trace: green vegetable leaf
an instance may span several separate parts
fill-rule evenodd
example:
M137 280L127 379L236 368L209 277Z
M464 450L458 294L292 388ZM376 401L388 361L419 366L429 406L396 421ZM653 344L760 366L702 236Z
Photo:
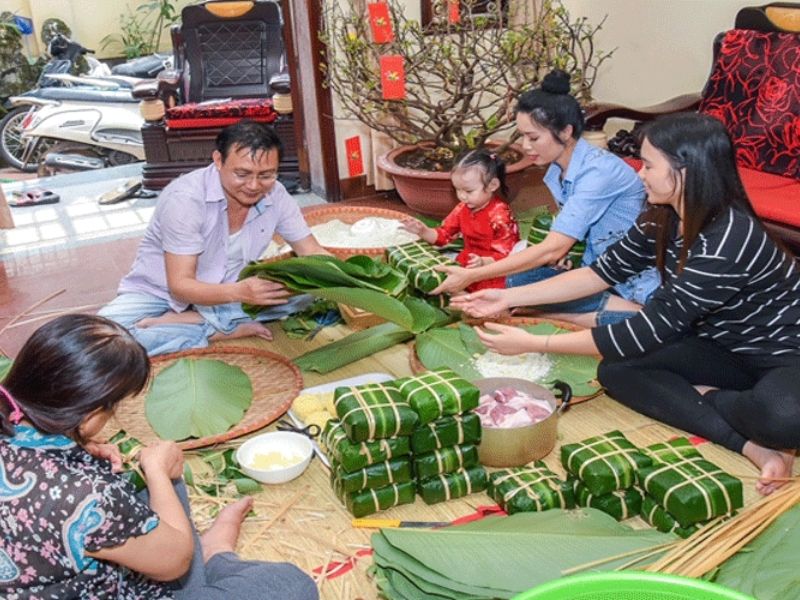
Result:
M295 358L293 362L303 371L313 371L324 374L402 342L408 341L414 337L413 333L393 323L385 323L360 331Z
M426 368L433 369L444 367L449 367L463 377L469 380L474 380L482 377L472 364L472 355L467 349L462 340L460 331L456 328L440 328L431 330L417 336L415 344L417 356Z
M240 368L215 360L180 359L162 371L155 379L145 401L145 414L152 428L162 439L181 440L191 437L204 437L222 433L240 421L252 401L252 388L249 378Z
M468 354L472 357L485 353L487 349L480 340L474 328L465 324L460 323L458 327L462 342L464 345Z

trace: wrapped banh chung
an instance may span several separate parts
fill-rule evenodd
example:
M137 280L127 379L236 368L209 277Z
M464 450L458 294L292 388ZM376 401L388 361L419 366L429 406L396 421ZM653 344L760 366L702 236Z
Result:
M604 435L592 437L578 443L568 444L561 447L561 462L568 473L582 481L591 493L600 496L616 490L631 488L636 481L637 471L653 462L636 447L619 431L614 430Z
M573 485L576 505L598 509L610 515L619 521L634 517L640 514L643 492L637 487L614 491L607 494L598 496L591 493L581 481L577 479L570 480Z
M481 439L481 426L479 416L473 413L468 413L463 415L455 415L451 417L445 417L430 423L425 424L414 431L411 437L411 449L416 454L421 454L453 445L478 444Z
M373 489L368 488L358 491L349 493L344 491L338 481L334 479L334 491L350 513L355 517L359 518L399 505L413 503L416 495L416 487L414 481L387 485L381 488Z
M665 533L674 533L683 538L687 538L699 529L704 523L699 523L685 527L681 527L672 515L671 515L657 502L652 498L645 494L641 504L640 515L644 521L658 530Z
M332 481L339 480L333 485L338 485L343 492L353 492L368 488L379 488L391 484L408 482L413 479L410 457L405 457L370 465L354 472L347 472L334 462L331 472Z
M480 394L479 389L449 368L444 367L429 371L416 376L399 379L394 382L398 389L403 400L407 402L419 417L419 425L424 425L445 416L450 416L470 411L478 406Z
M488 493L509 515L521 512L532 512L548 510L554 508L568 509L574 507L574 494L572 485L559 479L557 475L547 468L543 461L535 461L533 465L504 469L491 473L488 489Z
M427 504L432 504L462 497L467 495L485 490L487 485L487 474L483 466L478 465L466 469L462 469L452 473L444 473L418 482L418 490L420 495Z
M678 462L655 465L643 468L639 472L640 486L675 518L681 527L687 527L693 524L731 513L743 506L743 488L740 480L724 472L720 468L701 457L694 457Z
M665 442L661 442L653 444L641 449L643 453L651 458L653 465L681 462L687 459L702 458L701 454L691 443L686 437L680 437Z
M477 447L472 445L457 446L444 448L423 454L414 456L414 472L417 478L422 479L433 477L442 473L454 472L460 469L471 467L479 464Z
M410 438L406 436L355 443L350 441L339 420L329 420L326 425L321 437L322 444L329 458L347 472L354 472L373 464L399 457L407 457L410 453Z
M373 383L349 387L340 387L335 390L334 402L337 414L348 437L353 443L411 434L418 422L418 416L402 398L393 381L387 383Z
M415 288L427 294L440 285L446 279L446 274L436 270L436 266L458 266L456 262L444 256L432 245L421 241L390 247L386 250L387 260L389 264L404 273Z

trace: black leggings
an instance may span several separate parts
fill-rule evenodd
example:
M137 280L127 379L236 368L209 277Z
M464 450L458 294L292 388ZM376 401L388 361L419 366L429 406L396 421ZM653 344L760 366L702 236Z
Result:
M615 361L603 360L598 371L599 380L611 397L638 412L675 427L694 433L741 454L745 442L749 440L766 447L783 450L800 448L800 358L787 359L783 366L765 366L756 359L731 353L713 342L691 336L640 357ZM693 385L704 385L721 388L702 395L694 389Z

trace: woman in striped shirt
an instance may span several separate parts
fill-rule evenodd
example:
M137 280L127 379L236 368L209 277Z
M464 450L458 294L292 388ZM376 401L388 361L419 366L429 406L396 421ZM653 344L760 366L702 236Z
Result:
M655 264L664 282L639 313L620 323L554 336L536 336L514 327L488 323L478 334L489 349L502 353L547 352L602 355L598 377L613 398L645 415L699 435L746 456L761 470L757 491L768 495L791 475L796 451L800 446L800 274L795 261L768 236L752 210L736 170L732 143L722 124L709 116L694 113L673 115L656 120L644 131L641 177L646 187L650 207L622 239L613 245L592 265L520 288L481 291L453 299L451 304L474 316L489 316L514 306L560 302L599 292Z

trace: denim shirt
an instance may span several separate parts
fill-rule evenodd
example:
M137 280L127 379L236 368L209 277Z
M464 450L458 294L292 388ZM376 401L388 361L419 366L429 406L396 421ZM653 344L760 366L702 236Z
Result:
M544 176L544 182L552 194L560 210L554 221L551 230L587 243L583 258L583 266L594 263L607 247L624 236L644 207L645 191L642 183L632 168L619 158L607 151L579 139L576 144L566 172L562 178L562 168L556 163L552 163ZM615 291L625 298L643 305L661 281L657 272L653 267L616 286Z
M164 253L197 256L196 280L216 284L235 280L238 273L235 268L226 276L229 236L227 213L227 202L216 167L212 164L187 174L170 183L162 192L152 219L139 246L132 269L121 281L118 292L149 294L168 301L172 310L182 312L188 305L172 297L168 289ZM242 259L240 269L260 256L276 232L288 242L299 241L311 234L298 205L281 184L276 182L272 190L250 209L241 231Z

